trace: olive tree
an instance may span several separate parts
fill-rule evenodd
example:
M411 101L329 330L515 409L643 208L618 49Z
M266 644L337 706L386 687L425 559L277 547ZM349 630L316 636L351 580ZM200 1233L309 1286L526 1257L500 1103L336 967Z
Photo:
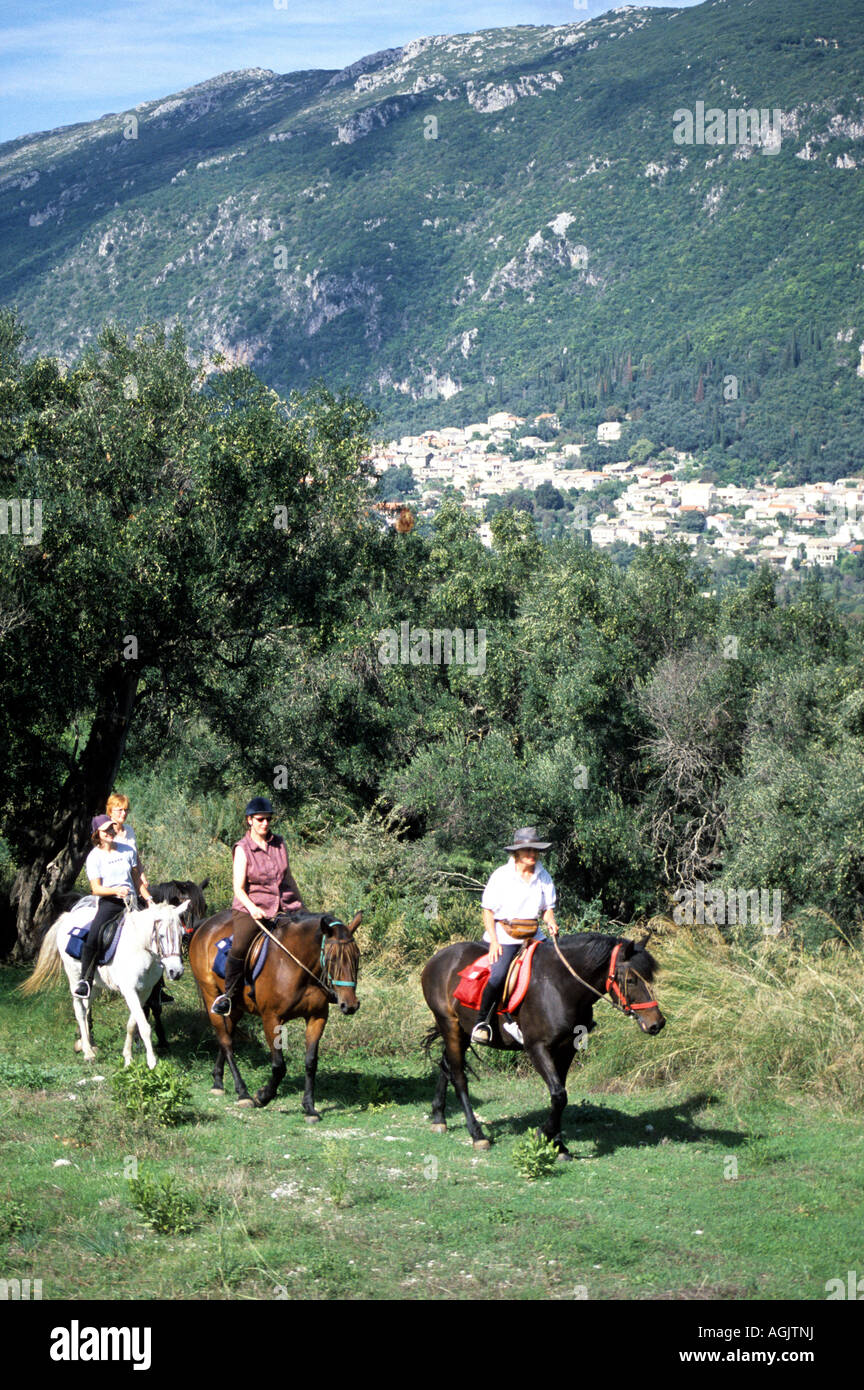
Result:
M350 532L368 476L365 406L322 389L283 402L247 369L200 372L189 362L182 332L151 328L130 339L114 326L69 370L50 358L23 360L20 329L8 316L0 324L0 469L4 498L39 503L40 524L27 535L10 527L0 538L0 722L4 753L0 783L0 830L11 848L18 870L11 889L19 957L29 957L56 910L57 897L74 883L89 845L89 822L112 787L130 727L148 703L193 697L204 706L223 707L233 673L256 662L262 683L273 677L266 667L266 637L275 631L300 633L319 619L324 601L321 568L334 565L341 536Z

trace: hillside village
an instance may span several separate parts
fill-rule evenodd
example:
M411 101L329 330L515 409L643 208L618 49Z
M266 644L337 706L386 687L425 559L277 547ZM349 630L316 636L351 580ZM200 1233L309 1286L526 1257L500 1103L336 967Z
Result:
M534 490L547 481L562 493L590 493L601 484L616 480L625 485L620 495L588 523L588 508L577 506L572 527L589 531L592 545L604 548L618 542L642 547L650 541L681 540L694 547L699 545L720 556L735 557L784 569L832 565L844 554L864 551L864 478L858 476L786 487L762 483L740 486L693 480L693 455L664 449L656 459L640 464L613 456L622 432L622 422L607 421L597 425L597 443L609 450L610 460L593 469L581 466L580 457L585 445L519 433L529 421L507 412L497 412L480 423L428 431L388 443L375 451L371 459L379 476L394 468L410 468L419 498L419 515L432 516L445 488L456 488L478 515L478 535L491 546L491 527L483 520L487 498L519 489ZM535 427L554 434L560 430L557 415L545 411L532 419ZM513 443L534 457L514 458L505 449Z

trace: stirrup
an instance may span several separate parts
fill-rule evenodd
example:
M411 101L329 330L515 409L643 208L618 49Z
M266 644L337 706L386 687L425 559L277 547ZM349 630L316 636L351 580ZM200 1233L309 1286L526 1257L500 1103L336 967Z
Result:
M218 1016L223 1017L230 1015L232 1006L231 997L227 994L223 993L216 998L211 1006L210 1011Z
M471 1034L471 1042L488 1045L492 1043L493 1035L492 1026L488 1020L480 1020L474 1027Z
M83 1000L89 999L91 994L91 987L88 979L82 978L75 987L73 991L74 996Z

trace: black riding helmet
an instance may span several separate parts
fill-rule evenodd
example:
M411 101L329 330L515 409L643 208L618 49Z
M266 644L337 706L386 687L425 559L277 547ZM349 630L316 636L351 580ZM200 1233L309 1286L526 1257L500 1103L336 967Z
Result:
M266 815L270 816L274 816L274 808L268 799L258 795L250 800L245 809L244 816Z

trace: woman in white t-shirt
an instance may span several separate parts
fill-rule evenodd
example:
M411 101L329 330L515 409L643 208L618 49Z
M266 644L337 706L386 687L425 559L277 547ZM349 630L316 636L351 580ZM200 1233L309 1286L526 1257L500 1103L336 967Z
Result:
M110 816L106 814L92 818L91 826L93 847L87 857L85 868L90 883L91 893L100 899L96 914L90 926L81 954L82 976L74 991L78 998L89 999L97 962L99 938L102 927L121 913L129 900L134 901L137 894L141 896L149 903L153 903L147 885L143 882L135 847L115 843L115 832Z
M544 934L539 929L540 917L555 937L559 932L554 910L557 897L555 887L547 870L537 863L539 853L548 849L551 843L538 840L536 827L523 827L515 832L512 844L505 846L511 856L507 863L492 873L483 894L484 940L489 941L489 955L492 967L479 1007L480 1019L472 1031L472 1042L488 1044L493 1040L492 1014L497 1004L512 960L524 943Z

